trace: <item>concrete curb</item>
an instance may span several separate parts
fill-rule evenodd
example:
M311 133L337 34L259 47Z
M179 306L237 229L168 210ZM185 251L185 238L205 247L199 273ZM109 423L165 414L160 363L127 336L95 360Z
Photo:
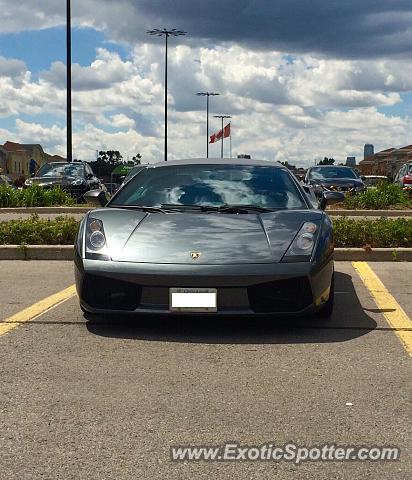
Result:
M36 214L40 215L49 214L68 214L85 213L91 210L96 207L88 206L62 207L27 207L5 208L0 208L0 214L18 213L25 214Z
M400 248L375 248L370 251L368 251L362 248L335 248L334 257L336 261L364 261L371 262L369 261L390 262L412 262L412 248L398 247Z
M369 216L378 217L412 217L412 210L353 210L331 209L327 209L326 212L329 216L348 216L371 217Z
M73 256L74 250L72 245L28 245L24 246L14 245L2 245L0 248L0 260L73 260Z
M56 260L72 260L74 251L72 245L29 245L25 246L11 245L2 245L0 248L0 260L45 260L49 261ZM369 261L391 262L395 261L406 262L412 262L412 248L378 248L367 251L361 248L336 248L334 256L336 261Z

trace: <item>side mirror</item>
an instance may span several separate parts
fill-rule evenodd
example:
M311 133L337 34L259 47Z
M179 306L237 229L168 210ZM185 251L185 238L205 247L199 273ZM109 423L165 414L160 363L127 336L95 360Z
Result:
M30 176L31 177L35 177L35 173L31 173Z
M365 181L366 179L367 178L363 175L360 177L362 181Z
M107 196L105 191L98 189L100 190L91 190L86 192L83 196L86 202L96 206L97 207L103 207L107 204L108 200Z
M329 203L330 204L338 203L343 201L345 197L344 193L340 192L332 191L324 191L321 199L319 203L319 208L324 211L326 207Z
M88 180L89 179L93 178L93 174L89 173L87 175Z

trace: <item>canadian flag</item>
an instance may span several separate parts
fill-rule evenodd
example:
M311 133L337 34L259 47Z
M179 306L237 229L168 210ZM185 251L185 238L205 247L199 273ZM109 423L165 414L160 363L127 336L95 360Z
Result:
M210 136L210 142L208 143L214 143L220 140L221 140L222 136L222 130L219 130L219 132L215 133Z
M222 138L222 130L219 130L218 132L211 135L209 143L211 143L211 144L221 140ZM230 123L226 125L223 130L223 138L226 138L230 136L231 134L231 125Z

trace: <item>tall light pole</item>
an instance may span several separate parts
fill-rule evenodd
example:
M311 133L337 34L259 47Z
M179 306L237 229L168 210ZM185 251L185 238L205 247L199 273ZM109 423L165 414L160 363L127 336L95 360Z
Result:
M162 29L156 29L146 31L150 35L161 36L165 36L165 95L164 104L165 102L164 111L164 127L165 131L164 148L164 160L167 161L167 92L168 88L167 87L168 55L168 36L181 36L186 35L187 32L181 30L173 29L168 30L165 28Z
M209 97L212 96L217 96L221 94L214 92L199 92L195 94L198 96L206 96L207 99L206 104L206 155L207 159L209 156Z
M223 124L225 119L233 118L231 116L227 115L214 115L215 118L221 118L221 129L222 133L221 154L221 158L223 158L223 150L224 132L224 128Z
M67 161L72 162L72 94L72 65L71 42L71 0L66 0L66 53L67 75L67 85L66 89L67 93L67 108L66 112L67 116L66 126L67 130Z

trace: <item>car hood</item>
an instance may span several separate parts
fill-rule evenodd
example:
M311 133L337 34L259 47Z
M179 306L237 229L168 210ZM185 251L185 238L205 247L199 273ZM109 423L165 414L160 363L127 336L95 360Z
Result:
M57 176L55 177L34 177L30 178L33 184L46 185L67 185L71 184L74 180L81 179L81 177L63 176Z
M90 217L102 219L110 255L114 261L172 264L208 264L271 263L279 262L302 225L306 221L321 221L324 213L313 210L291 211L282 211L259 214L175 213L163 214L111 208L92 211ZM201 254L195 261L191 255L193 251Z

